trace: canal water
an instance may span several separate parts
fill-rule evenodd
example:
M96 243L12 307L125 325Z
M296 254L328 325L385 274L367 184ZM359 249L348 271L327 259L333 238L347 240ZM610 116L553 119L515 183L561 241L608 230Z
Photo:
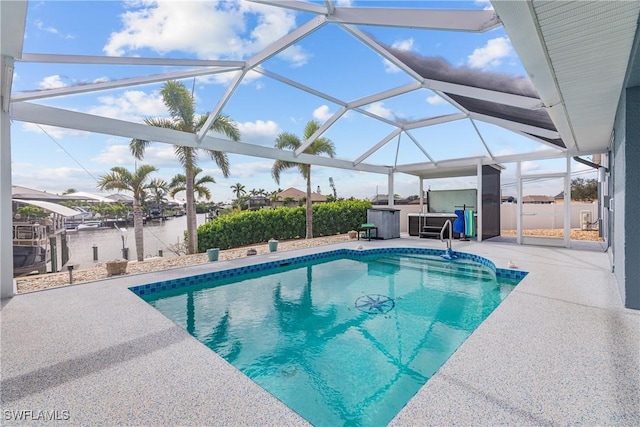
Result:
M86 229L67 233L70 252L70 262L77 268L89 268L116 259L122 258L123 241L122 236L124 236L124 246L129 248L129 260L137 260L133 226L131 225L122 232L115 228L95 229ZM177 245L184 245L184 235L186 231L186 216L180 216L160 222L149 222L144 225L144 258L158 256L161 250L163 257L173 257L177 255L170 250ZM206 221L205 214L197 214L197 224L201 225ZM94 245L96 248L98 259L94 262Z

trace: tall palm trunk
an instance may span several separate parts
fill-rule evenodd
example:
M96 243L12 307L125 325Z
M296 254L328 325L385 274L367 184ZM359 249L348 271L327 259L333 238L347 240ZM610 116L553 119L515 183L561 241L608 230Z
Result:
M307 195L306 200L306 239L313 239L312 224L312 214L313 214L312 210L311 189L311 166L308 164L306 174L306 191Z
M185 172L186 184L185 182L186 194L186 204L187 226L187 254L196 254L198 250L197 233L197 225L195 207L194 182L194 172L192 167L186 167Z
M134 225L134 229L136 249L137 261L143 261L144 259L143 227L143 214L142 209L139 203L136 198L134 198L133 207Z

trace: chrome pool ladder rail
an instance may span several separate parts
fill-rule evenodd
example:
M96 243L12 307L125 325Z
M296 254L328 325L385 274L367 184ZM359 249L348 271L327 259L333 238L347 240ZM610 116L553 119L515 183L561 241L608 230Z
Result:
M445 242L444 233L448 226L449 232L449 236L447 241L446 239L447 249L451 249L452 247L452 225L451 220L447 219L444 224L440 232L440 239L441 241Z

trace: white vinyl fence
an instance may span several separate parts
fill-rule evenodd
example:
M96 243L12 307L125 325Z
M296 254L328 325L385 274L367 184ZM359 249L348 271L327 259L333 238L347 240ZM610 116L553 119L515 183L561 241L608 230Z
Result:
M524 205L524 212L530 213L534 213L537 215L527 215L524 220L523 225L524 229L563 229L564 204L558 203L556 204L528 204ZM588 212L589 222L597 224L593 228L597 227L598 214L597 202L591 203L571 203L571 223L570 228L575 229L581 229L581 217L584 212ZM517 204L501 204L501 230L516 230L517 212ZM418 213L420 210L419 205L396 205L394 208L401 210L400 221L400 229L401 233L408 233L408 213ZM545 215L551 213L556 213L559 215Z
M554 203L552 204L523 204L523 212L528 214L523 217L523 229L560 229L564 228L564 209L565 205L562 203ZM596 201L592 203L571 203L570 226L571 229L582 229L585 222L591 224L595 224L590 228L597 228L598 212L598 206ZM501 230L516 230L517 226L517 204L505 203L501 205Z

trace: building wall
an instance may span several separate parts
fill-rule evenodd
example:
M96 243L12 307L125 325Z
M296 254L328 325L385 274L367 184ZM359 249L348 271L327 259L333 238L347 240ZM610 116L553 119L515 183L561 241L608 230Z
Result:
M640 250L640 199L638 190L640 185L640 85L626 90L626 97L624 143L624 187L629 190L633 189L636 191L624 191L624 199L623 214L625 218L623 229L624 229L624 252L623 263L625 306L631 308L640 309ZM616 269L620 263L616 261Z
M634 189L640 188L640 123L638 119L640 115L640 86L624 89L620 102L614 130L613 156L611 175L612 179L613 211L611 217L612 237L611 247L614 273L624 305L629 308L640 309L640 262L640 242L638 238L640 231L640 198Z

